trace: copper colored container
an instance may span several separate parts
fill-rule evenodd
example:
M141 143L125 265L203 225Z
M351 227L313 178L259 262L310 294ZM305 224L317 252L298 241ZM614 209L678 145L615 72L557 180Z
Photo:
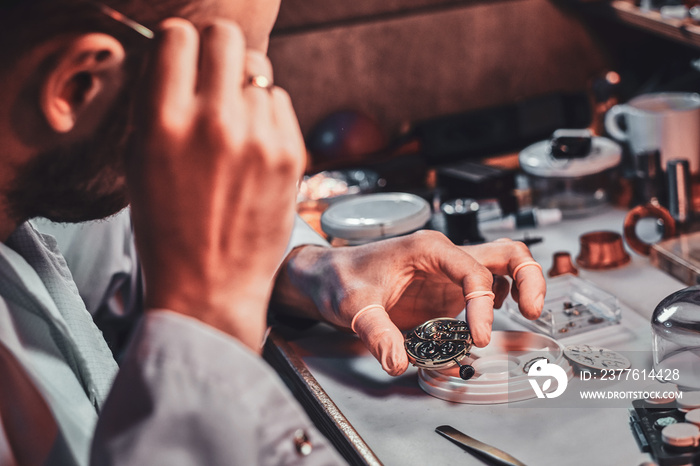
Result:
M652 218L662 222L664 229L662 237L663 240L676 236L676 222L670 212L665 208L659 205L655 198L650 203L637 206L630 210L625 217L623 233L628 246L637 253L647 256L650 254L651 244L642 241L637 234L636 228L639 221L644 218Z
M588 269L609 269L624 266L631 260L629 254L625 251L621 235L618 233L610 231L596 231L585 234L580 237L580 242L581 250L576 260L579 266Z
M562 251L554 252L552 266L548 273L548 277L553 277L561 275L566 274L578 275L578 269L573 265L572 260L570 253Z

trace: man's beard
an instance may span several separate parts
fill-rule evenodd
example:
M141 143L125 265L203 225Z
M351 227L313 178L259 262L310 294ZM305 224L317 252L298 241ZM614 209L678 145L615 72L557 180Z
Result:
M26 164L19 168L13 184L7 192L8 209L11 217L19 221L41 216L57 222L78 222L99 219L112 215L127 205L124 160L125 144L128 125L128 104L117 105L111 115L90 140L42 152Z

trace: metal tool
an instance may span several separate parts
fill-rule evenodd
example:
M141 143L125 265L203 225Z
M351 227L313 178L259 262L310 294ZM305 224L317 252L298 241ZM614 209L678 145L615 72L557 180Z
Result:
M525 466L525 464L506 453L494 447L479 441L467 435L448 425L444 425L436 428L436 432L459 446L481 458L486 460L491 464L502 466Z

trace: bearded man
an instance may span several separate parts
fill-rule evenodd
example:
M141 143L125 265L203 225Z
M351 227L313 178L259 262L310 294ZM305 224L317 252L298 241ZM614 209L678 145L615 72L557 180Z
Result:
M290 315L321 320L355 330L389 374L402 374L408 366L400 330L439 315L455 315L465 306L476 346L488 344L494 305L500 305L509 288L502 274L514 277L513 293L525 315L534 319L542 309L545 282L524 244L505 241L460 249L435 232L425 232L355 248L330 249L293 233L296 182L303 171L303 140L287 93L272 84L272 70L265 53L278 7L278 0L110 0L104 3L82 0L4 0L0 1L0 351L0 421L0 458L3 464L229 464L339 463L343 461L313 426L271 370L259 359L270 297ZM120 369L91 319L53 239L34 230L28 220L40 216L56 221L76 222L110 216L129 203L145 286L144 316Z

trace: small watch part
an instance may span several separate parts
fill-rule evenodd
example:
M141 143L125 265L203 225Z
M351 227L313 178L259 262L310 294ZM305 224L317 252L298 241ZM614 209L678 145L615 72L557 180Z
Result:
M577 317L585 313L590 313L589 309L586 305L582 304L574 304L568 301L563 303L563 311L566 316L573 317Z
M668 417L663 417L656 420L654 424L654 428L661 430L665 427L669 425L674 424L678 422L677 419L671 416L666 416Z
M472 346L472 339L467 322L449 318L438 318L427 321L408 333L405 339L405 348L410 362L417 367L434 370L447 368L456 364L460 366L460 377L466 380L474 374L473 366L467 365L462 365L458 362L469 354Z
M301 429L295 430L294 439L294 445L296 450L299 455L303 456L307 456L313 451L313 447L305 431Z
M631 363L626 357L619 353L603 348L586 345L573 345L565 348L564 355L566 358L581 370L582 369L593 371L598 371L608 369L626 369L630 367Z
M525 363L523 367L523 372L527 374L528 374L530 369L533 364L542 359L544 359L548 362L550 362L548 358L544 356L538 356Z

